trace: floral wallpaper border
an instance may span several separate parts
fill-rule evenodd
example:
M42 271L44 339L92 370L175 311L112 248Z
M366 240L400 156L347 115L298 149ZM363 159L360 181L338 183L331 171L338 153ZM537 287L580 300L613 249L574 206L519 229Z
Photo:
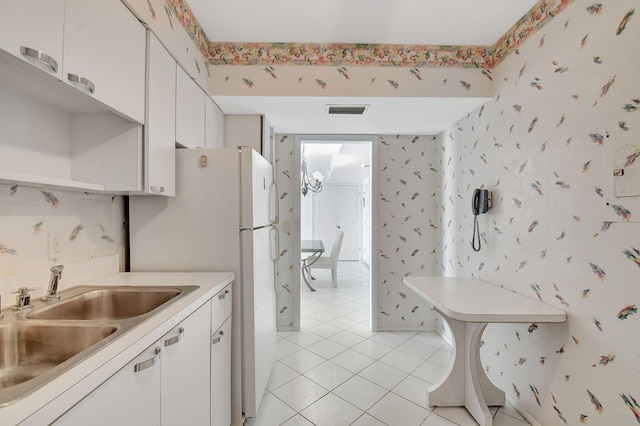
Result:
M276 43L256 43L210 42L188 6L186 0L166 0L196 45L212 65L275 65L279 64L323 66L352 66L371 65L384 66L470 68L493 69L510 53L514 51L530 36L565 9L574 0L541 0L492 46L474 46L354 44ZM591 7L597 7L597 3Z

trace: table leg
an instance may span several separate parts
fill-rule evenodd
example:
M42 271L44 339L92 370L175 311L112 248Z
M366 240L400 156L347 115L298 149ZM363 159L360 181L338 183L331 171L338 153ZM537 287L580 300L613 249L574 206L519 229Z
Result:
M302 264L301 273L304 281L307 286L310 290L311 291L316 291L310 284L306 275L305 274L305 269L310 276L310 273L307 268L306 259L302 261Z
M453 363L440 381L428 389L427 403L431 406L464 406L481 426L492 426L492 418L487 405L504 405L505 399L504 392L493 384L487 376L480 363L479 345L482 334L487 324L483 323L467 323L451 319L443 315L450 327L453 334L455 350L455 357Z

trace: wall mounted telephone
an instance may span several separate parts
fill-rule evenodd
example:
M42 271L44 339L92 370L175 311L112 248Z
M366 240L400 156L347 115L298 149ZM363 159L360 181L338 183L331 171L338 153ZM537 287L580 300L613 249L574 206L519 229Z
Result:
M477 253L481 248L481 244L479 227L477 222L477 218L479 214L487 213L492 206L492 193L485 189L475 189L472 198L472 213L474 216L474 223L472 243L472 247Z
M491 192L485 189L475 189L473 194L472 201L472 212L474 216L486 213L491 207Z

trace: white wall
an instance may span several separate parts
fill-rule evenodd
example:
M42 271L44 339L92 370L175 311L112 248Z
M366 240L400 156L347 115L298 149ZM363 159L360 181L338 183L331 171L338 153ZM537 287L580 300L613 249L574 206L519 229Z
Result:
M506 59L494 73L499 89L491 102L456 123L444 136L442 161L443 181L436 191L442 193L444 261L444 275L478 277L567 311L567 324L490 325L483 336L482 361L491 378L544 426L572 424L627 425L638 424L636 401L640 401L640 347L637 308L640 303L640 271L638 267L640 228L635 218L640 208L639 197L617 198L614 193L613 160L621 148L634 158L633 143L640 151L640 88L637 77L640 66L640 21L633 15L621 31L625 16L639 6L636 0L602 0L599 13L589 7L594 3L576 0L560 15ZM484 246L478 254L471 249L472 216L469 208L472 189L483 185L494 192L494 208L479 218ZM632 162L628 169L640 167Z

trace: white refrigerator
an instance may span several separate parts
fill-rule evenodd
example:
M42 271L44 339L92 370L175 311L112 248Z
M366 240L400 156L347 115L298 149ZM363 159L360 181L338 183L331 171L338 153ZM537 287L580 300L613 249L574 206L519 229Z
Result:
M129 198L130 258L131 271L234 271L237 277L233 284L232 345L232 424L241 424L243 412L245 417L254 417L258 409L275 360L276 340L275 264L279 253L278 231L275 225L278 213L278 198L271 165L253 149L244 147L216 149L180 149L176 151L176 197L133 196Z

